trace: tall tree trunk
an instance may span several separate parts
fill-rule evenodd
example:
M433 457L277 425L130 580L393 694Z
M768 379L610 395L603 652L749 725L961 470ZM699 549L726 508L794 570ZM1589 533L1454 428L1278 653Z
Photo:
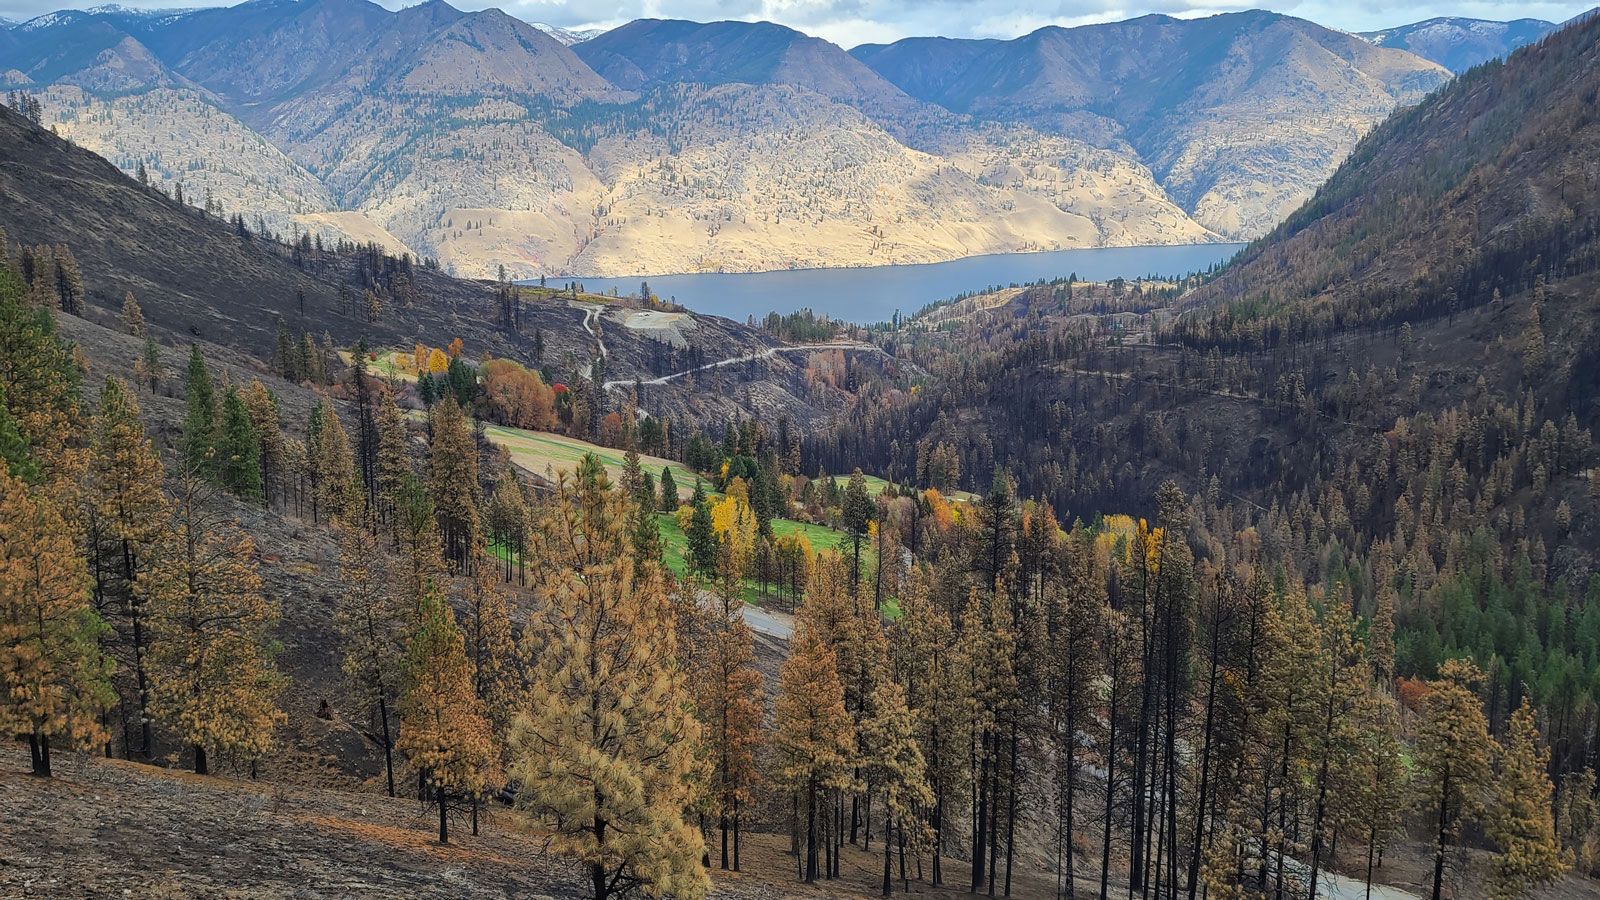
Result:
M1448 799L1450 788L1450 771L1447 765L1443 772L1438 820L1438 829L1436 842L1432 891L1431 896L1432 900L1441 900L1442 881L1447 849L1448 827Z
M1218 672L1218 616L1214 616L1213 621L1207 689L1206 712L1204 722L1197 803L1193 836L1187 876L1187 900L1196 900L1199 883L1199 871L1202 854L1202 846L1208 818L1208 794L1210 775L1210 762L1213 744L1213 730Z
M809 884L814 883L817 876L818 863L816 825L816 785L814 777L808 784L806 859L804 881Z
M1115 800L1117 715L1116 702L1117 672L1113 670L1110 691L1110 700L1107 718L1108 724L1108 735L1106 749L1106 784L1103 825L1099 900L1108 900L1109 869L1111 860L1111 848Z
M35 733L29 735L29 744L33 775L42 778L52 778L52 772L49 739L47 735Z
M1003 894L1007 897L1011 896L1013 870L1016 815L1017 784L1020 777L1017 759L1018 739L1016 722L1014 717L1010 727L1010 777L1008 781L1008 797L1005 872Z
M194 772L198 775L209 775L208 764L205 748L198 744L193 745L194 765Z
M434 790L439 811L439 840L441 844L448 844L448 805L446 792L442 785L437 785Z
M388 796L393 798L396 792L393 761L393 749L389 726L386 698L380 690L379 703L379 715L384 749Z
M980 759L980 769L977 781L976 822L973 837L971 892L976 893L982 889L984 882L984 869L985 841L987 833L987 792L989 759L988 754L989 735L986 730L982 736L982 755Z
M892 857L892 847L888 837L892 821L886 814L885 825L883 866L882 897L890 897L892 890L892 879L891 875Z

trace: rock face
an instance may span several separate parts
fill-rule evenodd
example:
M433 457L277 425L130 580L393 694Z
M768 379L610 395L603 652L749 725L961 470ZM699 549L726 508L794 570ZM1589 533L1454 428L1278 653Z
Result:
M1022 250L1193 242L1260 235L1306 197L1375 121L1447 79L1448 72L1417 57L1283 16L1252 12L1185 23L1159 16L1085 29L1045 29L1015 41L916 40L852 51L771 23L641 20L593 37L553 32L491 10L465 13L437 0L393 13L365 0L261 0L233 7L157 15L118 10L56 13L0 31L0 83L42 92L47 124L132 173L142 164L153 181L277 230L302 229L413 252L462 275L618 275L923 262Z

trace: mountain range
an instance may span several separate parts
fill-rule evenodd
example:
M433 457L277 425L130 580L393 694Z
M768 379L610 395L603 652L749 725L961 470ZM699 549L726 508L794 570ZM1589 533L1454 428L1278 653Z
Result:
M1517 48L1537 41L1557 28L1556 23L1530 18L1504 22L1455 17L1439 17L1395 28L1360 34L1378 46L1403 49L1438 63L1458 74L1491 59L1504 56Z
M462 275L614 275L926 262L982 253L1253 238L1264 233L1307 198L1365 132L1395 107L1414 103L1451 78L1446 68L1418 55L1293 18L1257 11L1187 21L1157 15L1111 25L1045 29L1012 41L911 40L850 50L772 23L639 20L594 37L530 25L496 10L465 13L437 0L393 13L365 0L254 0L229 8L152 13L113 8L52 13L0 31L0 86L35 91L57 132L170 190L280 231L310 231L413 252Z

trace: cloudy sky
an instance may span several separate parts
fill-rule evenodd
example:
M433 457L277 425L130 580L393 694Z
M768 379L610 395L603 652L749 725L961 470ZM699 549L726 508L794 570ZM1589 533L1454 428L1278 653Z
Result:
M915 35L1011 38L1045 25L1077 25L1119 20L1150 13L1192 17L1250 8L1259 4L1226 0L1140 0L1137 6L1126 0L611 0L451 0L464 10L495 6L523 19L572 28L609 28L640 17L684 18L703 21L726 19L776 21L849 47L866 42L884 42ZM1397 10L1391 0L1279 0L1269 8L1349 31L1368 31L1444 15L1504 20L1526 16L1561 22L1591 7L1594 1L1572 3L1537 0L1426 0L1420 5ZM0 0L0 17L21 20L64 6L91 7L107 0ZM124 5L151 9L185 4L179 0L122 0ZM378 0L391 8L410 4L404 0Z

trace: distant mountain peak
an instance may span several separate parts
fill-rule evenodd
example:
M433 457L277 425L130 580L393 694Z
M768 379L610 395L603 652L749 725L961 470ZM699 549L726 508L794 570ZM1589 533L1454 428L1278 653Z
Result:
M538 22L528 22L534 28L550 36L564 45L569 47L596 37L604 33L606 29L570 29Z
M1357 35L1377 46L1402 49L1442 65L1458 74L1491 59L1502 57L1519 47L1536 41L1560 27L1554 23L1531 18L1502 21L1447 16L1433 18L1388 29L1361 33Z

